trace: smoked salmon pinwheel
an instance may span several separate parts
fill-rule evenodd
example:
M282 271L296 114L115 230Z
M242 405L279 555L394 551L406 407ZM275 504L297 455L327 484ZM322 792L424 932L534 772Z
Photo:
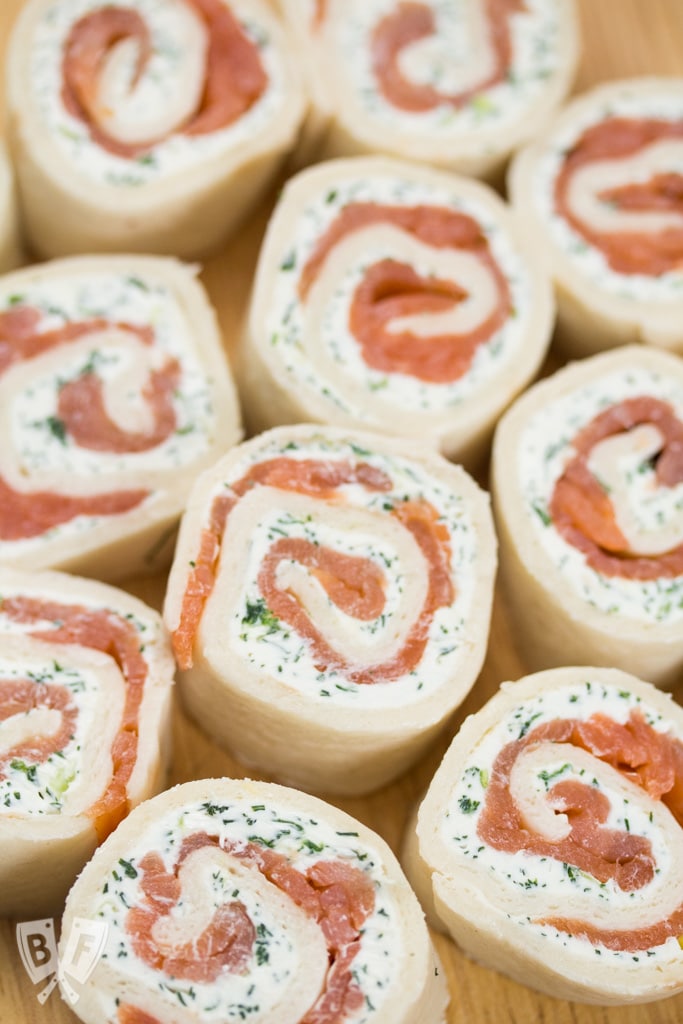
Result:
M501 555L501 567L521 649L530 668L546 668L569 662L623 667L664 686L678 682L683 668L683 361L676 356L641 346L627 346L574 364L532 388L509 411L497 427L493 458L493 492Z
M669 696L621 670L572 667L547 671L507 684L478 713L467 718L440 765L417 815L417 833L408 835L405 864L410 880L430 890L441 922L462 949L477 960L525 984L562 999L601 1004L643 1003L683 991L683 852L683 710Z
M16 24L8 51L8 97L10 132L28 235L34 249L47 257L96 251L156 252L192 258L216 247L262 194L296 138L304 109L303 87L282 28L265 0L26 0Z
M269 226L259 262L242 351L240 377L250 424L256 428L310 420L416 437L460 462L471 464L484 454L495 422L510 401L533 378L548 345L553 319L551 287L541 260L527 248L525 234L500 199L487 186L406 163L376 157L326 162L289 181Z
M179 683L186 707L203 729L247 763L308 790L351 795L371 791L395 777L419 756L470 689L481 667L487 642L496 554L487 498L463 470L409 442L308 425L271 431L233 450L196 482L182 523L164 609L180 670Z
M578 54L578 30L573 0L470 0L466 3L441 3L437 0L278 0L299 42L301 62L306 68L313 108L307 124L308 145L321 148L330 156L378 152L420 160L471 175L491 177L498 171L511 151L532 136L557 107L571 87Z
M570 103L548 132L515 157L509 176L510 196L539 252L543 253L553 274L558 294L560 339L571 354L584 355L627 342L643 342L683 353L683 79L629 79L599 87Z
M214 314L193 270L167 259L132 257L87 257L41 265L0 278L0 562L23 568L66 568L102 578L121 578L160 567L169 560L172 535L184 504L189 480L240 438L239 413Z
M53 912L60 906L76 876L96 848L136 804L159 791L163 784L170 740L170 704L174 665L169 639L158 614L136 599L104 584L56 573L27 574L0 568L0 916L21 916Z
M61 931L65 939L79 916L103 923L109 929L102 955L85 985L76 989L75 1013L87 1024L221 1024L229 1020L247 1020L254 1024L440 1024L445 1020L447 994L420 907L391 851L381 838L352 818L318 799L278 786L244 780L214 779L185 783L149 801L134 811L94 856L69 894Z

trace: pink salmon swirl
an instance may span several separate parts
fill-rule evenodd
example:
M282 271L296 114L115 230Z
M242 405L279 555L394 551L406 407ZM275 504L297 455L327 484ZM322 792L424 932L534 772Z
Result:
M675 543L667 549L666 533L659 531L655 550L649 553L637 549L638 537L634 531L632 540L627 537L620 522L626 503L619 479L606 484L595 472L595 454L606 444L618 443L640 449L649 461L656 486L669 489L683 483L683 424L670 404L648 395L623 400L600 413L571 441L575 454L556 483L549 506L550 515L556 528L566 541L584 553L590 566L604 575L643 580L653 580L683 575L683 543ZM608 470L614 463L615 449L603 448L600 463Z
M656 276L683 269L683 175L672 167L672 157L666 148L683 146L683 123L647 118L611 117L587 128L566 154L553 188L556 212L592 246L601 252L611 269L620 274Z
M131 93L147 70L152 52L151 30L134 6L104 4L99 8L85 15L72 27L64 49L62 101L69 113L86 123L94 141L109 152L125 158L134 158L148 151L165 138L167 134L131 142L118 136L108 122L111 112L101 96L102 77L122 41L134 41L137 45L136 67L130 86ZM182 0L186 14L197 23L192 39L186 44L200 46L204 36L207 50L201 57L204 67L202 81L189 84L197 92L194 109L178 111L179 122L171 130L190 135L205 135L228 127L249 111L265 91L268 81L257 46L247 35L229 5L221 0Z

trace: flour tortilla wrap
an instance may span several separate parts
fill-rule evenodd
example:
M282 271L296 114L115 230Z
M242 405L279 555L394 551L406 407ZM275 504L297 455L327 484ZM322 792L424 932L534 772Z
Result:
M78 0L34 0L24 5L12 34L8 56L9 139L16 167L28 239L39 255L52 257L88 251L158 252L192 258L216 249L262 196L296 137L304 109L303 91L283 28L265 0L171 0L161 5L145 0Z
M492 488L501 555L501 573L515 625L515 640L528 668L540 669L570 662L611 666L632 670L660 685L677 686L683 666L681 619L683 612L683 476L680 463L680 442L683 435L683 362L675 356L642 346L629 346L573 364L529 390L502 419L496 432L492 468Z
M117 579L159 569L170 560L173 534L192 478L240 438L239 411L214 312L193 268L162 257L92 257L53 261L0 278L0 466L0 563L31 569L63 568L107 579Z
M440 5L433 0L406 3L395 0L279 0L279 5L298 41L300 61L306 72L312 103L304 134L304 158L317 151L332 157L382 152L399 158L416 159L455 172L491 179L498 175L510 153L542 128L568 93L574 76L579 50L578 22L574 3L563 0L541 3L531 0L475 0L465 5Z
M379 158L358 158L321 164L296 176L286 185L268 229L261 253L239 359L238 377L250 428L260 430L285 423L310 421L412 436L470 467L485 456L495 422L509 403L535 376L549 343L553 320L552 293L542 260L529 252L524 231L498 196L481 184L404 162Z
M308 790L350 795L372 791L396 777L419 757L473 685L481 666L487 643L496 551L486 498L464 471L406 441L390 440L374 435L305 425L274 430L239 446L199 478L190 496L170 574L164 612L180 668L179 683L186 708L203 729L247 764Z
M86 1024L106 1019L123 1024L149 1015L161 1023L225 1020L230 1006L249 1006L252 1021L303 1024L313 1020L341 1024L363 1018L377 1024L442 1024L448 997L420 908L387 844L346 813L306 794L251 780L212 779L185 783L142 805L96 854L69 894L62 927L62 956L80 917L108 925L106 944L95 969L83 986L73 985L79 997L73 1009Z
M558 339L567 354L580 357L622 344L638 342L683 354L681 283L683 279L683 209L676 198L683 150L683 80L677 78L631 78L596 87L567 104L550 129L514 157L508 176L508 190L512 204L526 224L530 243L543 255L554 280L558 303Z
M170 744L170 712L174 665L169 640L158 614L127 594L106 585L57 573L25 573L0 569L2 650L0 667L0 914L22 918L56 912L71 884L96 847L137 804L159 791L164 785Z
M430 889L442 924L466 953L486 965L556 998L607 1005L646 1002L673 995L683 988L679 941L681 918L681 779L683 775L683 711L668 695L620 670L572 667L543 672L503 684L499 693L465 723L449 748L421 805L407 870L412 882Z

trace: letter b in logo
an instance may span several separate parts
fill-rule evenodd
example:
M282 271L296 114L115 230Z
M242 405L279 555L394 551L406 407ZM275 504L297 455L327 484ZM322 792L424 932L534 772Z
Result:
M18 924L16 930L17 944L24 967L35 986L50 976L54 975L52 982L42 991L37 995L41 1003L45 1001L56 984L56 973L58 964L56 943L54 929L54 922L50 919L43 919Z

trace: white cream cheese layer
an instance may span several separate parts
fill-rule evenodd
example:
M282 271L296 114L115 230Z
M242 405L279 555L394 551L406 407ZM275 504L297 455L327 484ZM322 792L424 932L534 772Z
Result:
M497 85L477 92L470 101L460 108L445 102L425 112L406 111L390 103L380 92L372 61L372 38L378 22L398 9L397 0L355 0L344 13L337 52L338 71L364 115L382 127L419 136L460 139L483 127L499 126L502 130L524 118L530 106L543 92L548 78L556 72L561 63L563 41L561 37L558 4L553 0L525 0L524 9L510 18L512 51L512 63L506 78ZM433 12L436 23L436 33L407 47L400 62L401 69L408 79L419 85L428 85L444 93L459 93L473 88L490 74L495 65L485 4L471 0L422 0Z
M638 890L622 890L612 879L602 883L593 875L555 858L523 852L508 853L491 848L477 832L495 760L504 745L521 739L539 726L556 719L585 721L593 715L604 715L623 725L635 711L658 732L683 741L683 736L639 695L592 679L588 668L584 679L523 701L485 733L467 756L458 780L453 787L440 828L440 836L460 861L477 863L472 868L508 892L506 911L516 924L533 930L561 949L571 944L573 955L584 955L587 964L595 961L596 954L611 963L659 958L663 962L681 954L676 937L639 954L613 950L572 936L541 922L545 918L561 915L580 920L599 920L602 926L614 930L646 926L659 909L672 910L680 896L671 879L677 872L680 827L666 807L637 786L620 780L616 771L581 749L566 743L543 743L527 748L510 775L513 798L533 831L558 840L566 830L566 815L552 812L546 798L556 781L572 780L598 789L610 802L610 811L602 827L641 836L651 843L655 872L651 881Z
M315 459L332 464L346 461L367 463L385 473L392 481L391 491L374 491L355 484L341 486L334 501L321 502L290 492L257 486L240 499L229 517L222 544L222 561L226 562L231 544L247 548L239 580L219 574L215 591L225 603L225 622L233 657L241 658L250 667L278 679L312 699L341 706L375 708L406 705L428 697L453 678L468 649L470 618L475 589L478 548L475 526L463 499L409 460L381 455L321 438L304 445L293 442L285 449L273 442L236 464L223 488L214 492L217 498L255 465L270 458ZM422 609L427 591L429 566L409 531L390 512L406 500L430 501L449 533L451 577L456 598L449 606L437 608L430 625L425 650L417 667L392 681L358 684L336 667L320 667L308 641L271 613L260 591L258 577L268 550L281 538L301 538L343 554L371 559L384 580L385 605L380 616L365 622L336 608L316 578L301 565L281 566L277 585L294 589L312 621L334 649L354 667L380 666L400 650Z
M185 470L206 454L213 442L217 418L211 393L212 381L199 358L191 324L186 311L171 287L153 278L96 271L28 281L20 292L0 291L0 313L30 307L44 315L37 328L39 335L88 321L95 323L92 331L8 367L0 377L0 424L10 441L0 455L0 470L5 480L21 492L53 490L59 493L98 493L139 486L161 485L179 469ZM68 432L58 414L59 395L64 385L92 372L103 384L105 411L122 431L148 432L153 425L150 406L143 393L154 371L162 370L175 360L179 368L172 399L177 426L163 442L147 450L119 453L82 448ZM97 520L83 516L55 528L63 535L71 535ZM13 551L43 542L44 535L10 543ZM149 344L126 327L151 329L153 336ZM108 320L112 326L96 327L97 320Z
M41 689L55 687L66 690L71 698L66 710L75 711L72 733L60 749L41 760L29 754L11 757L0 774L0 817L29 817L55 814L80 815L103 794L111 775L111 760L101 749L110 749L122 714L125 697L121 678L112 660L93 651L84 663L72 647L64 647L54 659L46 650L40 658L39 644L31 660L10 658L11 645L5 640L0 665L0 686L19 686L26 680ZM0 722L0 757L33 740L40 744L42 736L47 741L62 728L62 711L41 705L9 716Z
M587 129L613 118L653 119L677 123L683 122L683 94L678 90L656 92L641 90L636 79L631 87L627 86L609 96L600 95L592 106L584 108L568 123L548 137L544 153L535 166L532 192L538 211L555 244L570 260L575 269L594 285L616 297L644 303L678 304L683 299L683 268L656 276L641 274L622 274L610 267L603 253L572 227L557 210L555 202L555 184L567 154ZM683 173L683 138L653 142L633 156L592 162L577 171L570 199L573 211L602 231L656 231L666 227L683 227L683 220L674 213L659 214L631 211L616 211L608 203L600 201L598 193L604 189L647 182L657 173Z
M450 411L486 388L494 378L504 375L522 350L532 305L531 276L520 260L513 242L483 203L420 182L386 176L360 179L345 178L308 199L304 208L297 212L286 250L281 252L264 329L270 341L268 355L298 388L324 398L331 406L353 416L359 423L375 422L370 409L384 410L384 415L406 414L425 415ZM366 364L360 344L349 329L349 313L353 296L369 267L388 258L409 265L423 278L434 276L450 280L468 292L468 298L454 306L454 313L422 315L416 324L394 320L390 330L412 329L427 336L446 330L455 333L471 331L489 315L498 295L492 274L482 261L465 251L431 248L389 221L353 231L330 251L304 301L297 295L301 274L320 240L343 210L351 203L371 203L410 207L423 205L460 212L474 219L481 227L493 256L509 285L514 315L487 341L478 347L469 370L457 381L442 384L426 382L404 373L379 371Z
M320 861L338 861L365 873L375 885L375 906L363 925L359 951L353 961L353 977L366 999L362 1008L344 1019L349 1024L369 1023L398 982L401 963L406 955L401 938L399 913L379 853L352 831L338 832L329 824L289 808L252 804L245 797L225 804L206 802L168 812L140 832L129 852L109 874L89 912L109 925L107 944L102 959L106 971L120 983L145 988L170 1007L185 1006L206 1021L270 1020L269 1011L276 1008L294 982L294 971L306 970L307 957L315 970L319 946L313 942L303 950L295 946L296 936L278 920L277 905L283 893L257 870L225 852L217 850L204 875L214 909L236 900L243 902L257 932L254 952L245 974L223 974L219 982L182 982L150 968L136 954L125 926L128 910L142 903L140 860L151 851L159 854L167 870L174 870L183 839L196 833L209 833L227 847L242 849L249 843L285 856L293 868L302 873ZM101 1009L113 1019L116 1013L114 997L101 989ZM180 927L191 908L179 905L178 922Z
M611 406L629 398L649 396L669 403L683 422L683 391L678 381L661 373L634 366L630 369L604 375L549 403L530 418L519 437L517 471L520 490L524 497L528 516L534 524L539 543L561 572L568 585L585 601L604 612L626 616L644 622L671 623L683 620L683 577L644 581L601 574L588 565L584 554L564 539L552 524L548 509L555 485L576 453L572 443L577 434L599 414ZM631 445L620 452L610 449L608 465L615 479L602 481L605 487L610 487L628 518L629 529L640 543L643 536L655 542L665 536L675 545L683 527L683 484L667 487L658 485L649 456L651 450L646 437L644 446ZM588 467L599 474L603 463L596 444Z
M46 10L34 35L30 67L34 96L48 131L67 159L77 164L79 173L99 182L128 188L145 185L185 171L190 173L199 165L232 152L276 120L286 100L284 63L266 26L260 23L246 0L225 0L258 51L269 81L265 92L244 115L227 127L205 135L183 135L184 105L202 94L207 40L203 21L190 5L174 0L118 0L117 6L135 9L150 29L152 53L148 67L131 95L130 86L138 54L136 43L119 44L106 86L110 100L120 106L120 128L134 144L136 131L144 136L149 127L156 127L155 136L170 135L132 160L110 153L92 140L88 126L67 111L62 100L62 62L64 46L74 25L85 15L109 5L103 0L56 0Z
M71 692L67 710L74 718L73 732L62 748L42 760L35 756L12 757L0 780L0 813L11 817L56 814L71 816L83 814L105 791L112 774L111 747L122 718L128 684L113 656L82 645L61 643L50 645L49 634L63 627L63 620L28 616L22 621L6 613L3 601L40 602L64 611L75 611L77 616L101 613L130 625L137 633L140 652L148 651L144 656L148 673L156 665L166 643L160 619L104 606L84 589L66 595L60 587L60 578L47 588L39 575L33 580L24 577L19 585L8 574L3 577L0 598L0 680L19 683L26 679L41 688L54 686ZM62 728L62 713L56 709L40 706L0 720L0 758L18 744L44 735L47 740ZM30 637L37 632L43 636L39 641Z

